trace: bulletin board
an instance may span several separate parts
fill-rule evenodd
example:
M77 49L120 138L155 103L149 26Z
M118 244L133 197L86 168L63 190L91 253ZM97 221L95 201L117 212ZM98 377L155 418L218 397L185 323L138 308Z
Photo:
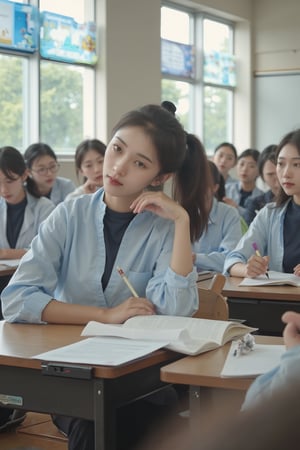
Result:
M300 69L298 73L295 72L283 74L259 75L255 77L255 104L254 108L255 124L255 146L260 151L268 145L273 144L277 144L286 133L300 127Z

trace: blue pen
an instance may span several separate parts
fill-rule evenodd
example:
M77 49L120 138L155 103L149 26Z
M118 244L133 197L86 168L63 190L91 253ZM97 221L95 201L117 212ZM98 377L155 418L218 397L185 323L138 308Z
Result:
M256 242L252 243L252 246L257 256L261 257L261 255L258 248L257 244L255 243ZM269 280L269 275L267 271L265 274Z

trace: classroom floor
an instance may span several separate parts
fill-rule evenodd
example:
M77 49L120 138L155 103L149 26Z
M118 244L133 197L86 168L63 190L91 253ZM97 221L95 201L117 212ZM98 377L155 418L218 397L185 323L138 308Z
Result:
M53 424L49 415L30 412L28 412L26 418L22 424L15 428L6 431L0 434L0 450L67 450L67 440L56 428Z

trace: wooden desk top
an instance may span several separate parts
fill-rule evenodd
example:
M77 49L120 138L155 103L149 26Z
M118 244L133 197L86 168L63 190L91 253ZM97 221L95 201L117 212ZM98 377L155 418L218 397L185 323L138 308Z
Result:
M295 301L300 302L300 287L296 287L287 285L265 286L255 286L250 287L238 286L242 279L238 277L226 277L226 281L222 293L225 297L230 298L248 298L264 300L285 301ZM209 288L211 280L205 280L198 283L199 287Z
M220 375L228 352L231 344L231 342L217 349L195 356L189 356L167 365L161 368L161 380L166 382L173 383L207 387L223 388L241 390L246 390L253 381L254 377L244 378L221 378ZM259 336L255 336L256 342L262 344L283 344L283 340L281 337Z
M11 267L3 265L0 265L0 277L3 276L11 275L15 272L17 267Z
M0 366L3 365L39 369L41 368L41 361L30 357L50 350L77 342L87 338L79 336L84 326L70 325L46 325L24 324L12 324L4 321L0 321ZM160 363L167 363L177 359L182 355L163 349L155 352L145 357L116 367L104 366L95 366L94 371L94 376L98 378L115 378Z

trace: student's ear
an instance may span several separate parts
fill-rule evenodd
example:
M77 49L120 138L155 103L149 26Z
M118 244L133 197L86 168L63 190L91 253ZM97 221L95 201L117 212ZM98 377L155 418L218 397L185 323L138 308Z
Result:
M161 174L156 176L152 181L150 185L156 187L164 184L172 175L171 173L167 174Z
M26 169L21 177L22 182L24 183L27 179L29 177L30 173L29 169Z

